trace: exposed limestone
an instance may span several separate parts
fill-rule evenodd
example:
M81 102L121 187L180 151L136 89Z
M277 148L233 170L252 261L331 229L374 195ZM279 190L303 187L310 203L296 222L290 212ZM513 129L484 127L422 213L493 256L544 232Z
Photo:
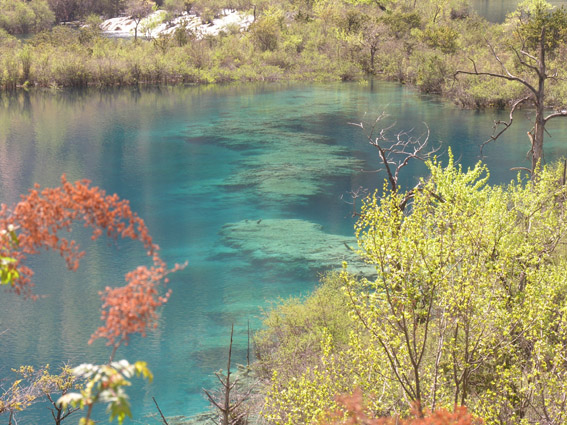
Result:
M210 23L204 23L200 17L196 15L185 13L180 16L169 21L166 21L167 13L163 10L159 10L151 14L140 22L138 29L140 35L153 38L163 34L171 34L178 28L184 26L188 29L194 32L198 39L208 35L216 36L221 32L227 30L232 27L242 31L248 28L253 21L253 16L244 14L237 11L225 9L221 12L219 17L215 19ZM136 24L134 20L130 17L119 17L106 20L99 26L105 34L117 37L128 37L133 35Z

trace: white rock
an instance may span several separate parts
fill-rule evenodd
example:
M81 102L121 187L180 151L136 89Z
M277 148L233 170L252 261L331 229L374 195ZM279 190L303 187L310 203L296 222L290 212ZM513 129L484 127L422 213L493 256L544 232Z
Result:
M180 16L168 22L164 21L167 14L164 10L158 10L142 20L138 27L138 35L143 36L156 37L162 34L170 34L180 27L184 24L195 32L199 39L206 35L211 35L215 36L230 26L237 27L241 31L247 29L253 21L253 16L240 13L240 12L228 9L221 10L221 16L209 24L203 23L200 17L193 14L184 13ZM105 34L116 37L133 36L136 25L135 21L130 17L119 17L106 20L99 26Z

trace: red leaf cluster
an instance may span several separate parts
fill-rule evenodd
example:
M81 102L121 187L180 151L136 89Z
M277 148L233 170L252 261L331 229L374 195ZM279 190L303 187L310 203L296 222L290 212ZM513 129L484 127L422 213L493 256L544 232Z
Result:
M408 418L390 417L386 417L374 418L370 417L364 407L362 390L356 389L352 395L342 395L336 399L345 409L332 414L330 420L323 425L431 425L480 425L483 423L482 419L473 417L467 410L466 407L458 406L452 412L445 409L440 409L433 412L426 412L422 415L418 414L419 409L414 409L412 417Z
M167 301L169 293L160 296L159 285L167 281L166 274L184 267L177 265L170 271L158 255L159 247L153 243L144 221L130 209L129 201L120 199L116 194L108 195L98 187L91 187L89 181L85 180L69 183L63 175L61 187L40 189L37 184L10 210L4 203L0 208L0 231L4 232L0 240L0 255L16 260L3 266L16 269L20 276L13 283L14 292L33 298L31 277L34 271L25 265L26 256L40 253L40 249L58 251L65 260L69 269L76 270L84 254L74 240L61 235L62 231L71 232L73 222L82 221L84 226L93 228L92 239L96 239L104 233L111 238L128 238L141 241L154 261L151 267L141 266L126 275L126 286L114 288L107 287L101 294L103 305L102 320L106 323L91 336L91 342L97 338L105 338L116 348L122 343L126 343L130 334L138 332L145 336L147 328L156 325L157 309ZM17 240L15 241L5 232L9 229L15 229Z
M167 302L170 292L160 295L159 286L162 281L167 283L166 275L185 267L177 264L173 269L168 270L165 264L156 253L153 257L154 265L150 267L141 266L126 274L125 279L127 283L125 286L116 288L106 287L104 292L100 292L103 302L101 320L106 324L98 328L96 332L91 336L89 343L98 338L107 338L107 345L112 345L116 348L123 343L127 344L130 334L139 332L144 337L149 326L154 328L157 324L157 308Z
M62 187L40 189L37 184L10 210L3 203L0 209L0 229L16 228L18 241L16 245L3 240L0 247L3 256L11 257L17 260L13 267L19 271L20 277L14 283L13 289L16 293L31 296L33 271L24 265L27 254L38 254L41 248L58 251L65 260L69 269L76 270L84 254L76 242L60 235L62 230L71 231L72 222L79 220L84 221L84 226L93 228L92 240L97 239L105 230L108 237L138 239L143 242L144 246L153 253L157 248L153 243L143 220L131 211L128 201L119 199L118 195L108 195L97 187L90 187L90 182L86 180L70 183L62 176Z

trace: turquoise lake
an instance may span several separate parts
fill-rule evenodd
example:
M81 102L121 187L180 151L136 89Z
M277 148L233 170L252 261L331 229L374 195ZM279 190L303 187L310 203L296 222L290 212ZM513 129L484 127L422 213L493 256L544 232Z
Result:
M425 96L398 84L365 82L320 84L258 84L241 86L157 88L0 95L0 200L11 205L36 182L45 187L58 185L64 172L69 180L82 179L129 200L133 209L145 220L167 263L188 262L187 268L171 276L172 297L163 310L158 328L145 338L135 337L117 352L117 358L147 361L156 378L151 385L136 381L130 392L135 420L127 423L159 424L151 397L156 397L166 416L193 415L208 407L201 390L214 386L213 372L225 366L231 323L235 326L235 363L246 363L247 321L256 330L260 325L261 310L278 298L308 293L317 283L320 272L338 267L350 254L343 244L353 244L353 217L348 193L360 187L381 188L384 175L373 172L379 167L377 154L360 129L348 124L373 119L385 110L390 116L383 125L395 124L392 133L414 130L411 134L419 137L429 126L431 143L442 141L445 153L449 145L464 168L479 161L479 144L490 136L493 120L506 118L506 112L461 110L437 97ZM142 248L136 242L104 240L93 242L79 225L76 236L87 253L77 273L69 272L57 254L45 253L32 260L39 301L27 301L5 292L0 298L0 348L0 378L13 378L9 370L24 363L35 365L92 362L105 363L110 351L100 340L88 346L89 337L99 325L100 303L98 292L108 285L123 284L123 274L140 264L148 264ZM528 120L519 120L502 139L484 149L493 183L508 182L517 174L509 168L526 165ZM544 151L548 160L567 155L567 121L551 121ZM43 404L17 416L19 425L51 423L51 415ZM413 185L424 172L423 164L413 163L401 172L404 186Z

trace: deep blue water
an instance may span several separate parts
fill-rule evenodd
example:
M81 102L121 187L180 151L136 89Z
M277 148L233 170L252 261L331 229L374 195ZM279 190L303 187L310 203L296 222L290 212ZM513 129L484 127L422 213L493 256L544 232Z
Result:
M146 359L156 378L152 384L134 385L131 390L135 423L158 423L151 397L155 396L166 416L193 415L208 406L200 390L213 384L212 372L224 367L231 323L235 323L235 362L245 363L248 319L255 330L260 324L260 310L278 297L305 294L317 284L319 272L338 265L346 254L343 241L351 242L354 224L348 199L351 190L381 186L383 175L370 172L378 167L377 154L360 130L347 123L373 118L386 110L396 131L415 129L413 135L423 134L429 126L431 142L443 141L466 168L479 160L478 144L489 137L493 120L505 117L505 113L462 111L451 104L393 83L283 84L41 93L0 96L0 200L11 204L35 182L54 187L64 172L70 180L86 178L107 191L131 200L132 208L144 218L167 263L188 261L188 268L172 276L170 287L174 292L163 310L158 329L144 338L134 337L129 346L120 349L116 358ZM1 293L0 304L0 348L0 377L10 377L10 369L25 363L34 365L107 361L109 351L102 341L87 345L89 337L99 324L99 293L105 286L122 283L124 273L147 261L142 250L135 242L99 240L94 244L80 227L76 236L87 252L78 273L68 272L58 256L49 252L34 259L36 292L44 297L33 303L7 293ZM509 168L528 165L526 131L528 124L519 122L499 141L485 149L493 183L509 181L516 175ZM567 123L558 121L548 128L553 137L545 142L547 159L567 155ZM19 424L49 423L50 415L43 405L19 415ZM402 173L404 185L412 185L424 171L423 164L413 163Z

